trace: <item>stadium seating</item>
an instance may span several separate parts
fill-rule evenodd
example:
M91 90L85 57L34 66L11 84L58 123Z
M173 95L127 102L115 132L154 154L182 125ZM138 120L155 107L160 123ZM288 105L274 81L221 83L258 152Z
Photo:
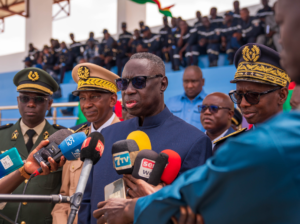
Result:
M202 69L205 79L205 83L204 90L208 93L219 91L227 94L230 90L235 89L235 85L230 83L234 76L235 70L235 66L228 66L228 61L225 59L227 58L225 54L221 54L219 60L219 67L208 68L208 60L207 56L199 56L199 65ZM13 72L5 73L0 74L0 106L17 105L17 98L18 94L12 80L17 71ZM165 94L165 100L173 96L178 95L183 93L182 78L184 69L183 68L179 71L172 71L170 63L166 63L166 73L169 80L169 86ZM61 86L62 93L62 97L54 100L55 103L59 103L68 102L68 95L76 89L76 84L72 78L71 71L66 73L64 78L64 82ZM15 118L20 118L19 110L7 110L5 111L1 111L2 119ZM61 120L57 122L61 125L68 127L75 125L75 120ZM57 111L58 113L58 117L63 117L59 109L65 109L60 107ZM1 125L8 123L13 123L16 121L2 121ZM77 107L74 111L74 115L78 113ZM118 94L118 98L122 98L120 92ZM116 67L111 70L116 73Z

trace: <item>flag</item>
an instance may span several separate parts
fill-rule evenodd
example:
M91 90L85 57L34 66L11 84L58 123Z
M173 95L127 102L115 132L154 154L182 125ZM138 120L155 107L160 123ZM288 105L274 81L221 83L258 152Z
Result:
M175 5L172 5L168 7L163 8L162 9L161 4L159 0L130 0L132 1L139 4L143 4L150 3L157 4L159 11L159 12L168 17L172 17L172 12L171 14L170 8L171 8Z

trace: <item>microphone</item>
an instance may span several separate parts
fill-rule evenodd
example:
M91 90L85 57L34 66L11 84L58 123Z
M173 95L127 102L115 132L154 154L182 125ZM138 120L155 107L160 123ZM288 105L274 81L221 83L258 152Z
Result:
M127 140L121 140L114 143L112 147L112 155L114 167L116 171L119 175L126 174L130 174L133 172L133 168L135 161L136 158L139 152L139 148L137 144L134 140L129 139Z
M158 155L155 151L149 150L143 150L139 152L136 158L135 163L132 174L133 177L137 179L141 179L147 182L149 178L155 164L156 158L157 160Z
M135 140L138 146L140 151L145 149L152 150L152 148L151 144L150 139L146 133L142 131L137 130L132 132L127 136L127 141L128 139Z
M81 151L80 154L80 159L84 162L76 190L75 194L72 196L71 201L71 211L68 220L67 224L72 224L74 220L82 200L83 194L93 165L94 165L99 161L103 153L104 149L104 137L98 132L92 132L86 139L82 145Z
M37 162L40 163L42 160L47 165L50 167L50 163L48 161L48 156L52 157L54 161L59 162L62 155L63 156L68 160L75 160L79 158L80 154L80 148L82 144L86 138L86 135L82 132L77 133L73 134L72 134L71 130L63 129L56 132L52 135L49 138L50 143L39 151L33 155ZM31 175L34 177L37 176L43 172L41 167Z
M169 157L168 154L162 153L160 153L157 158L155 162L155 165L152 171L148 181L149 184L156 186L160 183L161 179L161 177L164 171L166 166L167 166Z
M8 150L0 155L0 178L2 178L7 175L23 166L23 162L17 149L15 147Z
M181 167L181 159L180 155L176 152L172 150L168 149L167 149L160 152L168 155L168 163L164 170L160 179L165 183L169 185L170 184L175 180L178 175L179 172Z

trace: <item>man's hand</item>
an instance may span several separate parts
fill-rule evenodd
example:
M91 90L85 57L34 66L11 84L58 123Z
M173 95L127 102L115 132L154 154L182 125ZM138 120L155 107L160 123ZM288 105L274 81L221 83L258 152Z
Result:
M43 171L44 172L40 175L47 175L50 173L50 169L52 171L56 171L58 168L63 166L65 162L66 161L64 156L62 156L60 161L61 162L57 163L50 157L48 157L48 162L49 162L51 167L50 168L43 162L42 161L39 165L38 162L34 159L33 155L42 148L48 145L49 144L49 140L44 140L30 153L27 159L25 165L24 163L24 168L27 173L31 174L35 171L41 167Z
M180 212L181 214L179 220L178 220L174 217L173 216L171 220L172 220L174 224L204 224L204 221L200 214L195 215L191 209L190 207L180 207Z
M97 224L129 224L133 223L134 217L134 210L137 199L133 200L116 198L115 199L111 199L107 201L101 202L97 205L98 209L93 212L93 216L97 219Z
M154 187L143 180L132 177L132 175L126 174L128 175L124 175L123 179L124 179L126 186L126 192L129 187L128 193L128 197L129 196L132 198L137 198L145 196L152 194L157 191Z

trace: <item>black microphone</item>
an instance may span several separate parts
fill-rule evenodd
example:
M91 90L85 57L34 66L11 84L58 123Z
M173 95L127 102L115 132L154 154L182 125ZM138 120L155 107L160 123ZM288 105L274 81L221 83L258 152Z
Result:
M56 132L52 135L49 138L49 144L45 147L43 148L33 155L36 161L40 164L42 160L46 165L50 167L50 163L48 161L48 157L52 157L54 161L59 162L62 155L63 156L68 160L75 160L79 158L80 154L80 148L83 142L86 138L86 135L82 132L77 133L73 134L70 130L66 129L63 129ZM32 176L36 176L42 173L42 168L40 168L32 174Z
M156 186L161 182L161 177L168 163L169 155L168 155L164 153L160 153L157 158L155 162L155 165L152 171L148 181L149 184Z
M71 211L68 220L67 224L72 224L74 220L82 200L83 194L90 174L92 166L96 164L100 159L103 153L104 149L104 137L98 132L92 132L86 139L83 143L82 146L80 154L80 159L84 162L80 176L75 194L72 196L71 201Z
M139 147L135 141L130 139L126 140L121 140L114 143L112 147L112 154L114 167L116 171L119 175L126 174L132 174L135 161L136 157L139 152Z
M149 150L143 150L139 152L135 160L134 168L133 169L132 176L137 179L141 179L147 182L149 178L155 164L156 158L157 160L158 155L155 151Z
M69 196L63 196L59 194L57 195L32 195L14 194L15 195L9 194L0 194L0 202L21 202L40 203L55 203L53 204L60 203L70 203L70 199L71 200Z

